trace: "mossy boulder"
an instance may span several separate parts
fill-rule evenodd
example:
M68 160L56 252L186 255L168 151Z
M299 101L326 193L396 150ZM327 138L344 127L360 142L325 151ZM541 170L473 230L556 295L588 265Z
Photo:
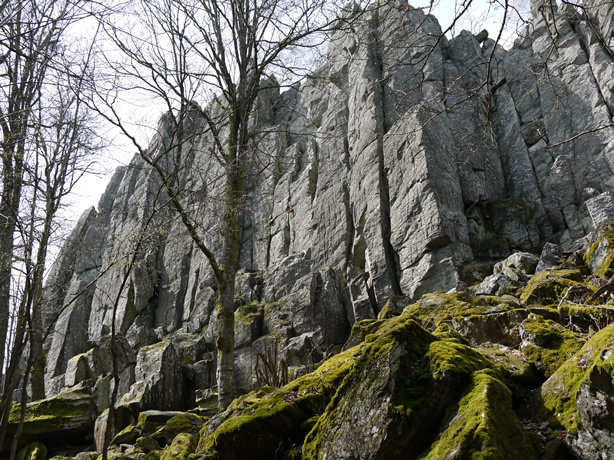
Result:
M74 391L61 394L52 398L41 400L27 404L25 408L25 414L23 430L20 440L20 445L24 445L32 441L39 441L44 443L47 447L58 446L66 444L82 444L92 437L96 415L96 406L90 393L83 391ZM21 407L20 403L14 403L10 412L7 439L10 439L17 429L21 413Z
M532 362L520 351L514 348L497 344L486 344L477 348L478 350L489 359L494 366L506 379L508 385L515 389L535 388L543 379Z
M585 342L585 337L568 329L555 321L549 320L537 315L531 314L527 319L523 321L519 327L522 340L521 349L524 354L547 377L551 376L565 361L573 356L582 346Z
M356 358L362 351L365 345L360 345L332 357L313 372L297 379L282 388L277 390L267 387L254 391L235 400L226 411L212 418L202 429L197 451L199 458L222 458L226 460L254 458L273 458L279 450L291 450L293 446L301 444L312 423L307 423L314 415L321 414Z
M600 225L595 233L595 236L585 255L585 261L593 273L599 276L606 277L610 277L614 276L614 222L608 222Z
M531 278L526 286L523 290L521 297L522 303L546 305L558 304L568 288L575 285L583 284L584 278L580 269L559 269L539 272Z
M449 413L445 426L435 441L419 458L427 460L446 459L454 452L454 458L509 459L535 459L536 455L528 437L512 407L512 393L503 382L492 371L482 370L472 374L471 382L459 401Z
M474 295L468 292L461 291L447 294L428 294L424 296L417 302L405 308L404 313L411 315L425 327L429 330L433 330L442 323L446 322L450 323L454 319L496 313L518 309L520 308L517 299L512 302L513 297L508 296L505 298L497 296Z
M308 435L303 446L303 458L416 458L427 446L449 404L454 401L474 371L489 367L488 361L479 353L464 344L447 340L439 340L424 329L408 315L403 315L398 320L390 321L373 336L367 337L366 349L358 358L324 413Z
M568 434L568 443L581 458L603 458L614 451L614 325L610 325L593 335L573 357L569 359L542 385L541 392L544 407L551 413L552 422L564 428Z
M372 334L378 330L381 325L385 323L384 319L366 319L357 322L353 325L348 339L342 348L345 350L349 349L363 342L368 334Z
M163 450L159 460L187 460L189 456L193 453L197 445L197 438L193 435L189 433L181 433L176 436L170 445Z
M187 433L193 435L197 435L203 426L204 422L200 416L190 413L182 413L174 416L170 419L161 427L156 430L152 437L154 439L162 445L165 445L171 442L178 434Z

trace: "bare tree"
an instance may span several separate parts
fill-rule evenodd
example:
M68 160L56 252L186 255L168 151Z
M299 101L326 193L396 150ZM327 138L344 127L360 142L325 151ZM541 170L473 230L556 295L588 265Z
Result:
M45 87L62 51L60 41L68 26L84 15L81 0L43 1L22 2L8 0L3 2L0 12L0 90L2 94L0 105L0 120L2 156L2 189L0 199L0 369L6 366L5 348L11 299L11 275L14 265L14 236L23 200L24 180L32 164L28 164L35 139L40 143L40 138L34 130L36 114L41 107L42 98L46 92Z
M118 75L129 76L133 85L167 106L165 142L155 151L149 151L141 145L126 120L122 118L116 103L117 80L113 81L97 106L104 115L133 141L144 161L158 173L170 200L195 245L207 257L217 285L217 316L218 332L216 344L218 352L217 380L220 410L226 408L234 396L234 295L236 274L239 267L239 224L243 210L243 198L246 176L250 168L250 141L253 137L253 114L257 98L264 86L265 73L274 73L276 68L284 68L282 61L285 52L302 47L313 47L316 36L328 30L336 6L327 1L270 0L264 1L242 0L223 1L209 0L194 0L178 3L165 0L150 2L139 2L137 7L131 6L138 18L127 23L104 23L108 34L122 54L121 63L112 63ZM221 203L221 249L214 248L188 209L184 199L185 171L181 170L195 135L207 135L211 143L210 153L216 167L213 172L221 177L223 191L219 199ZM195 116L204 121L198 133L193 130ZM199 97L204 101L203 108L193 102Z

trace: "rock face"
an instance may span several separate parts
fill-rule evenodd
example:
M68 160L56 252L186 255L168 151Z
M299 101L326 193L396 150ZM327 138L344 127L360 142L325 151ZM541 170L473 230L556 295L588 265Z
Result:
M248 178L241 232L240 270L236 290L236 384L242 392L256 387L258 356L269 356L275 369L285 366L295 376L305 373L326 354L344 344L354 323L400 313L398 298L408 304L433 291L463 290L467 264L491 266L514 253L478 286L476 294L502 296L514 294L532 278L519 301L529 304L558 302L562 290L579 281L568 273L540 279L539 275L578 253L572 241L584 241L590 269L599 276L611 276L611 235L603 230L614 217L614 80L612 3L585 1L590 22L569 6L557 7L555 2L532 1L534 19L522 32L511 50L503 50L493 40L464 31L452 39L443 38L437 19L396 0L363 13L350 30L340 27L332 37L326 61L315 73L283 93L273 78L267 80L259 100L253 168ZM54 265L45 290L47 324L56 323L46 346L48 394L88 380L98 381L98 395L108 394L110 365L93 362L103 353L113 321L123 342L122 369L121 395L142 409L178 409L215 388L215 284L207 260L193 244L173 210L163 207L160 178L137 157L116 173L98 205L81 218ZM193 139L179 163L186 189L202 191L184 198L212 248L219 246L219 206L213 197L221 193L220 171L209 155L203 120L194 115L188 120ZM508 306L479 317L449 320L474 346L496 338L505 347L523 342L525 349L548 357L527 312ZM409 424L415 415L400 415L379 400L356 406L351 388L340 387L337 412L325 413L332 426L355 417L378 417L383 431L370 434L369 453L383 458L393 451L394 426ZM405 396L395 383L399 373L413 369L424 353L394 345L370 371L381 375L364 390L389 402ZM463 373L464 396L448 394L450 401L461 397L506 413L509 409L510 391L499 375L475 372L489 365L472 366ZM352 451L321 422L308 444L334 458L355 458L368 451ZM122 259L142 232L147 235L131 272L126 273ZM149 150L156 153L168 141L168 122L163 115ZM579 395L588 400L599 392L601 382L588 379ZM586 424L603 425L597 406L582 412ZM459 419L476 411L471 406L444 420L451 433ZM457 375L432 375L433 383L446 388ZM368 428L355 424L343 436L366 437ZM433 423L443 423L443 407L433 407ZM394 442L419 450L428 447L410 443L413 436ZM343 15L357 18L358 6L346 6ZM538 370L550 374L560 365L547 362ZM610 441L595 427L593 439ZM491 447L497 452L507 447L495 439ZM516 422L506 428L523 438ZM368 404L383 408L371 415Z

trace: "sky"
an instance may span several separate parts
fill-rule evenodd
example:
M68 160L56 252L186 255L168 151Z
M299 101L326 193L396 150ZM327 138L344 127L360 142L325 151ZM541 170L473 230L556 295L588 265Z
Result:
M104 150L97 173L85 176L77 186L65 212L66 223L67 227L72 227L83 212L92 206L96 207L99 199L117 166L128 164L135 152L135 148L116 130L109 128L100 133L108 145ZM488 30L490 38L496 38L499 33L500 26L503 16L503 11L499 4L502 0L473 0L469 10L448 34L450 37L458 34L461 30L466 29L476 34L484 29ZM439 21L443 31L447 29L452 22L456 12L460 11L464 6L463 0L415 0L409 2L414 7L424 8L426 12L432 5L432 12ZM146 104L127 103L124 110L126 118L135 121L135 127L139 124L154 124L162 113L162 108L157 109ZM507 28L502 38L502 45L507 48L511 46L515 37L515 25L519 21L516 15L509 23L514 25ZM528 8L529 0L515 0L514 3L525 19L529 17ZM90 23L80 25L77 34L81 34L95 26ZM148 137L147 130L141 130L141 136Z

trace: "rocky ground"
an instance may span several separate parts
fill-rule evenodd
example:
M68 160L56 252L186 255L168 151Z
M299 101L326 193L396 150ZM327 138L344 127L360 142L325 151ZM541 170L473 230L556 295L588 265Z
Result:
M137 412L126 398L119 409L122 430L114 436L109 457L115 459L382 458L607 459L614 450L614 315L609 278L614 275L614 222L572 246L562 247L547 246L540 257L527 253L516 253L494 266L492 275L464 290L430 293L410 305L403 297L393 298L377 317L356 323L343 350L323 360L315 370L280 387L264 386L238 398L221 414L203 406L184 412L153 410ZM96 400L85 386L27 406L22 442L22 458L97 459L96 444L101 417L96 423ZM465 276L476 277L484 266L467 266ZM166 353L171 344L150 347L149 353ZM12 430L20 412L17 404L12 413ZM162 379L172 378L173 372L165 369Z

